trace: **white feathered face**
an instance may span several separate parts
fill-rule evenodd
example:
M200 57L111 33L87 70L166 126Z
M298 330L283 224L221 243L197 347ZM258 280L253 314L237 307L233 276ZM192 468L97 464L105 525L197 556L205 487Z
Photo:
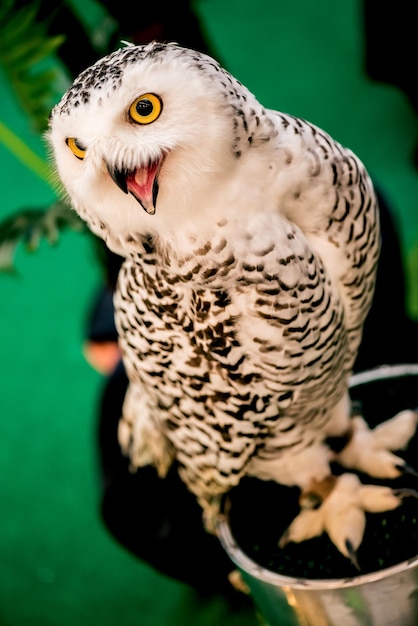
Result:
M154 44L146 46L129 46L106 57L81 74L52 112L48 136L59 176L75 209L89 224L93 231L105 238L113 249L120 247L116 240L124 240L129 232L158 231L163 220L176 220L186 208L202 206L202 199L237 160L238 151L233 139L244 113L238 112L238 121L234 120L237 109L235 105L247 91L210 58L172 44Z

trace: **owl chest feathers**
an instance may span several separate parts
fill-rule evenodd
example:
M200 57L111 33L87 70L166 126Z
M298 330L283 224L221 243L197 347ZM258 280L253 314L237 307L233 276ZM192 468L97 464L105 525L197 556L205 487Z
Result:
M115 299L117 323L126 364L130 378L155 388L158 400L168 407L175 401L182 405L182 411L195 413L196 406L191 407L191 397L200 408L209 399L218 408L225 405L226 399L251 390L255 403L266 405L260 399L269 395L275 416L281 401L283 410L299 396L298 388L302 369L307 366L318 368L318 372L306 386L312 393L332 372L324 364L331 361L341 366L345 344L344 313L340 302L326 278L324 268L296 227L282 219L279 226L271 217L263 224L263 218L231 224L225 219L219 221L211 238L205 241L189 236L187 254L181 254L149 238L143 241L143 253L124 262ZM260 227L264 236L256 236Z

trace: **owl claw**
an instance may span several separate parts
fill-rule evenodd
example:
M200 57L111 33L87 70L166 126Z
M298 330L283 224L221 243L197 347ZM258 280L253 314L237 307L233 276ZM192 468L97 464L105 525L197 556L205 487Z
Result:
M358 415L351 420L352 428L350 440L342 450L334 455L334 460L345 467L358 470L378 478L395 478L403 474L407 473L418 477L418 472L403 461L400 457L393 453L394 450L400 450L405 448L416 431L418 420L418 412L410 410L405 410L371 430L363 418Z
M400 463L395 466L399 471L401 474L405 474L413 476L417 478L418 478L418 472L413 467L406 463Z
M353 474L344 474L334 479L333 487L325 496L321 493L322 504L316 509L302 508L300 513L293 521L280 540L279 546L283 547L290 542L300 542L320 535L326 532L331 540L341 553L352 561L355 566L357 561L356 551L361 542L365 526L365 515L363 507L358 503L358 491L361 486L359 479ZM310 502L312 498L304 498L302 493L302 502Z
M348 557L355 568L359 571L361 571L357 558L357 553L353 545L349 539L346 539L345 544L345 545L347 552Z
M395 497L402 499L406 497L413 497L418 499L418 491L408 488L401 488L397 489L393 489L392 492Z
M331 540L339 551L350 560L356 569L361 570L357 558L357 551L362 541L366 523L366 512L374 513L392 510L398 507L406 496L418 498L418 492L411 489L393 489L384 486L368 485L363 485L355 474L346 473L336 478L334 487L323 499L321 505L316 509L303 508L284 533L279 541L279 547L283 548L290 542L298 543L320 535L326 532ZM309 498L302 501L308 502Z
M279 540L278 543L279 548L283 549L284 548L292 541L290 530L290 526L282 535Z

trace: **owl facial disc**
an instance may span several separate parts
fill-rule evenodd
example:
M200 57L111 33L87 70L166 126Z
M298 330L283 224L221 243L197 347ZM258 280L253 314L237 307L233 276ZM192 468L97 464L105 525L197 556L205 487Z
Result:
M156 203L159 189L158 178L163 159L151 162L144 166L137 167L133 169L120 169L112 167L108 165L108 171L113 180L122 191L127 194L130 193L140 204L145 211L150 215L155 214L156 208Z

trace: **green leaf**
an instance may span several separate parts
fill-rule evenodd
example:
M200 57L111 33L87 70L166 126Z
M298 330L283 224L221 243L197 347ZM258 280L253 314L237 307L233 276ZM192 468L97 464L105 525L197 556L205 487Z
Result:
M30 39L21 43L5 55L4 59L9 66L21 72L29 72L40 62L55 52L65 40L65 36L55 36L45 40L42 36L34 36Z
M22 245L31 253L37 250L42 238L52 245L57 243L61 232L67 229L78 232L89 232L85 224L71 208L63 202L59 201L44 210L23 210L16 214L5 218L0 224L0 272L15 273L14 260L18 246Z
M51 170L46 162L40 158L37 154L33 152L30 148L20 137L15 134L0 120L0 144L2 144L18 159L35 174L41 178L48 185L53 186L51 183Z
M0 23L4 18L4 16L8 14L12 7L14 3L14 0L2 0L2 2L0 5Z
M1 26L3 31L5 26L7 26L7 30L5 30L3 44L9 39L17 41L19 37L24 36L28 29L34 21L37 11L36 3L20 9L14 12L14 0L10 0L5 8L5 11L0 16L0 28ZM3 25L2 22L6 22Z
M32 120L37 131L42 133L46 130L49 113L56 99L55 95L62 91L62 86L58 87L58 79L62 75L62 71L56 62L55 54L65 39L64 35L48 36L46 23L36 21L38 2L33 2L27 6L19 8L15 5L15 0L8 0L0 15L0 63L8 80L22 107Z

